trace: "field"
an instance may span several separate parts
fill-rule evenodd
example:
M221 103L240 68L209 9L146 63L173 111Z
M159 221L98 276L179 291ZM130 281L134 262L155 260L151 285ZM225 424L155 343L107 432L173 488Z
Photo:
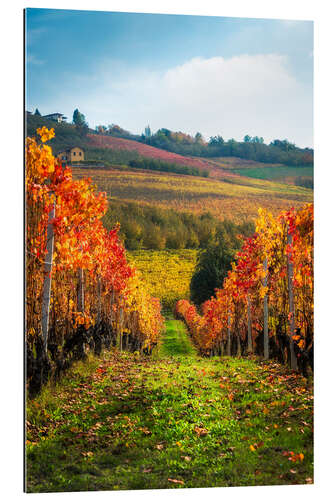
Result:
M305 179L309 181L313 181L313 177L314 171L313 166L301 166L295 167L278 164L262 163L235 157L222 157L218 158L213 158L214 164L218 164L225 170L239 175L258 179L271 180L284 183L300 185L300 178Z
M189 290L190 282L196 262L197 250L183 249L185 250L143 251L138 251L126 252L130 263L134 265L141 273L148 290L151 295L160 299L164 310L172 310L176 302L181 298L187 298L189 301Z
M276 180L280 182L287 182L293 184L296 182L299 177L303 177L313 179L313 167L299 167L277 166L259 166L252 168L237 168L232 171L240 175L260 179Z
M234 177L233 173L227 171L217 162L203 158L184 156L161 149L135 141L131 140L102 135L87 134L88 142L89 147L104 149L111 149L115 151L119 150L129 152L135 152L143 157L158 159L159 160L172 162L181 165L196 167L203 170L208 170L210 177L217 178Z
M76 177L90 176L101 191L106 191L109 198L158 206L162 208L171 208L175 210L192 212L197 214L209 211L219 219L229 218L235 222L241 222L256 218L259 207L267 208L275 214L292 206L298 207L313 200L313 192L306 188L238 176L222 180L208 179L162 173L143 172L139 171L134 172L113 170L81 169L77 168L74 172Z
M313 396L311 382L273 362L261 362L256 359L222 358L204 359L197 357L182 322L168 319L162 345L152 360L127 353L105 353L103 358L91 358L85 363L79 362L61 381L57 387L46 387L40 396L28 402L27 417L28 436L27 451L28 460L27 485L28 492L44 492L178 488L259 485L303 484L313 483Z

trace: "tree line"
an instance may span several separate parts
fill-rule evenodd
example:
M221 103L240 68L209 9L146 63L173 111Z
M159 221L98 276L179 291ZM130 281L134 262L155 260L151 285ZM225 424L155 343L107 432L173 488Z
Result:
M313 165L313 150L309 148L300 148L286 139L282 140L276 139L265 145L263 137L245 135L243 141L237 141L234 139L225 140L221 135L210 137L209 142L204 141L202 135L198 132L194 137L180 132L173 132L167 129L163 128L158 130L155 134L148 133L148 135L142 134L141 138L146 144L170 151L178 154L185 155L209 157L234 156L249 160L270 163L279 163L291 166L298 166Z
M209 212L199 215L158 208L160 207L145 206L132 202L111 201L109 203L109 208L104 218L105 228L111 228L119 221L120 229L119 234L124 243L126 248L130 250L151 249L155 250L193 248L203 249L213 247L220 241L229 248L232 253L240 247L239 234L247 236L253 232L254 226L252 222L245 222L241 224L236 224L228 220L221 221L212 216Z
M128 164L130 167L140 169L145 169L157 171L161 171L194 176L208 177L210 173L206 170L203 170L195 167L183 165L178 164L151 158L139 158L141 159L130 160Z

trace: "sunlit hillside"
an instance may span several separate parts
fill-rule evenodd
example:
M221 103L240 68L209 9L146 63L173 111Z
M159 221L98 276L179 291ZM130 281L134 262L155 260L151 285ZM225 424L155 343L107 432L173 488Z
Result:
M297 207L313 201L313 192L309 189L257 179L241 177L225 180L199 178L190 176L172 175L166 173L140 172L94 169L82 169L76 168L75 177L82 177L86 175L92 178L100 190L106 191L109 198L158 206L162 208L172 208L176 210L193 212L197 214L208 211L220 219L228 218L236 222L254 219L257 215L259 207L267 208L275 214L292 206Z

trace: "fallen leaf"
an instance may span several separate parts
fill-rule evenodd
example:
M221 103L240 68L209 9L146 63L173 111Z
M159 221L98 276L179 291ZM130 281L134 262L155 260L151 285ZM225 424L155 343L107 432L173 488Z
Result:
M180 457L184 459L184 460L188 462L191 461L191 457L187 456L182 456Z
M168 481L173 483L180 484L184 484L184 481L175 479L168 478Z
M164 447L164 445L162 444L157 444L156 447L158 450L162 450Z
M202 427L200 427L196 426L194 429L195 433L199 436L206 436L208 434L208 430Z
M89 457L93 456L93 452L89 451L87 452L82 452L82 455L88 457Z

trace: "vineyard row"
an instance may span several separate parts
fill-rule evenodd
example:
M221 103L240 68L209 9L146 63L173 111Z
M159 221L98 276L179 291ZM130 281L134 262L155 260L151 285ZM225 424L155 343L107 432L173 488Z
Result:
M104 227L101 220L107 209L107 201L104 193L99 193L89 178L73 180L71 168L60 166L46 142L54 136L54 131L43 128L37 130L40 139L27 138L26 153L26 363L28 392L35 395L51 376L57 378L74 360L84 358L88 349L98 354L105 348L116 345L120 348L149 353L156 344L163 326L163 321L159 300L150 296L138 272L127 262L124 248L118 236L118 226L108 232Z
M215 296L202 305L202 316L198 312L196 307L185 300L177 301L175 312L177 316L185 320L194 341L200 351L204 355L242 354L255 352L267 359L274 357L307 375L313 370L313 240L313 204L309 204L300 209L282 212L276 217L265 210L259 210L255 234L243 241L243 246L223 283L223 288L216 290Z

